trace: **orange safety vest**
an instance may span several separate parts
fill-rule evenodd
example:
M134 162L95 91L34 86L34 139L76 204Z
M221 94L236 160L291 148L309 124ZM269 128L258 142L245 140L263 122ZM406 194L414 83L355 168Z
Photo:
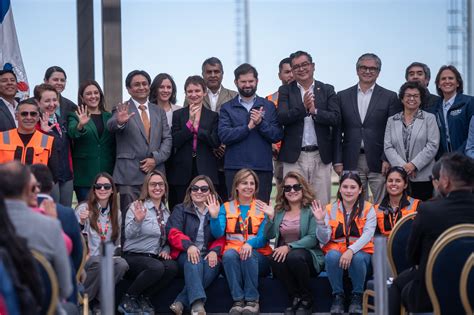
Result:
M408 197L409 205L403 208L394 216L388 213L385 213L385 211L379 210L379 205L375 205L374 207L376 211L377 221L377 225L379 230L381 234L388 237L396 223L403 217L411 213L416 212L420 201L421 200L410 197Z
M0 133L0 163L5 163L10 161L17 160L26 165L37 164L37 163L47 165L51 154L54 137L44 134L39 131L35 131L28 144L25 146L18 133L17 129L11 129L11 130Z
M253 200L248 211L246 220L242 219L238 203L235 200L224 203L224 207L226 211L226 243L224 252L230 249L234 249L239 252L241 247L249 240L256 237L260 226L265 217L263 212L257 209L255 200ZM264 255L271 255L272 250L268 243L263 247L256 250Z
M361 216L356 216L348 229L349 231L348 235L346 235L346 225L344 215L341 209L340 200L326 206L327 215L329 216L329 225L332 230L330 241L323 247L323 251L326 253L331 250L336 250L342 253L346 251L348 247L358 240L362 234L366 221L368 213L372 208L372 204L368 202L365 202L363 211ZM361 250L372 255L374 251L373 242L371 239Z

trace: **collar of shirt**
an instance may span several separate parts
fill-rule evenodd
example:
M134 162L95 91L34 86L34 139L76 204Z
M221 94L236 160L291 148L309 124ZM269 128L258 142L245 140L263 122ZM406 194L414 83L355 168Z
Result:
M193 201L193 206L195 211L198 216L204 216L208 213L208 209L207 206L204 210L204 213L201 212L196 204Z
M452 106L457 95L456 93L455 95L446 101L443 100L443 109L448 110Z
M304 98L304 93L309 90L313 91L314 89L315 83L314 79L309 89L305 90L303 86L299 83L297 81L297 87L299 88L301 95L303 101Z
M210 98L213 97L217 98L219 95L221 91L222 87L222 85L221 85L216 93L213 93L208 87L207 91L208 95Z
M256 96L255 94L251 101L247 102L243 100L240 94L239 93L238 99L240 104L248 110L246 111L250 112L251 107L252 108L256 101Z
M17 105L18 105L18 103L15 99L13 104L9 102L5 99L2 97L0 97L0 101L1 100L9 107L13 108L13 110L15 110Z
M365 92L363 92L360 86L360 84L357 85L357 88L358 92L365 94L372 93L374 89L375 85L375 83Z
M141 104L134 99L132 97L131 99L137 110L141 118L141 110L139 108L140 105L143 105ZM150 118L149 105L150 104L148 100L147 99L146 103L142 104L146 106L146 112L149 118Z

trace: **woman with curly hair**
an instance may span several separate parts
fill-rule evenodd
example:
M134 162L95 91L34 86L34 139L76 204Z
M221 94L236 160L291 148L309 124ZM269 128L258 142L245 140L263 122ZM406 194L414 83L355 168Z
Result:
M278 188L275 208L268 206L263 207L263 211L268 215L269 220L265 227L265 234L268 239L275 238L275 249L270 260L274 276L282 281L287 289L292 304L283 312L288 315L296 314L301 315L310 314L313 302L310 286L310 277L318 275L322 270L324 263L324 256L316 236L316 223L312 214L313 204L319 205L319 201L315 200L315 194L301 174L292 171L287 173Z

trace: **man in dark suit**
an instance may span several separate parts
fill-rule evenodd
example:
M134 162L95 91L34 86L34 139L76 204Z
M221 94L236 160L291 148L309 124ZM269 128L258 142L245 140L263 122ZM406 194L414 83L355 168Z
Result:
M314 79L315 65L310 54L303 51L297 51L290 56L292 69L295 80L287 85L282 85L278 92L278 122L284 126L284 135L278 159L283 162L283 177L290 171L296 171L302 174L313 188L316 193L316 197L324 204L329 204L331 196L331 166L333 154L331 127L338 127L340 120L339 108L337 104L334 87Z
M397 277L389 290L389 306L390 314L400 314L400 297L409 312L432 312L432 305L425 286L425 272L430 251L434 243L443 232L455 225L469 223L474 223L474 196L473 192L474 184L474 160L457 152L443 156L440 161L441 165L440 176L438 183L438 188L441 198L421 203L418 209L418 213L413 224L408 242L407 254L410 263L419 267L406 270Z
M391 116L401 111L402 107L395 92L386 89L376 84L381 68L381 60L376 54L367 53L358 58L356 67L359 83L337 94L341 113L341 128L336 132L335 139L336 150L334 168L339 175L344 171L357 171L361 178L366 196L368 199L368 185L373 195L373 200L376 204L381 201L383 194L384 176L390 165L385 160L384 153L384 136L387 120Z
M151 79L147 72L139 70L134 70L127 75L125 82L127 90L131 97L129 101L118 105L114 108L112 118L106 123L110 132L115 133L116 141L116 161L113 174L114 179L120 194L120 204L124 223L127 210L130 203L138 198L145 175L152 170L158 170L165 173L164 163L170 155L172 144L170 129L168 125L165 111L160 107L148 102Z
M430 93L428 89L429 82L431 77L431 73L430 69L426 64L419 62L413 62L406 68L405 75L405 79L410 82L415 81L419 82L426 88L427 92L425 97L422 101L423 110L425 110L429 112L433 112L434 106L442 99L438 96Z
M17 78L13 70L0 70L0 132L9 130L17 127L17 122L15 117L15 113L16 107L18 103L15 98L17 91Z

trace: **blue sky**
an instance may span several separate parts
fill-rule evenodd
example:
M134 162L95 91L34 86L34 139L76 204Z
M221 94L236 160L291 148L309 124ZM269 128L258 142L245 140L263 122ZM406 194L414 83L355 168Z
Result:
M356 84L355 62L360 55L366 52L376 53L382 60L382 70L377 83L396 92L404 80L404 72L407 65L413 61L421 61L429 64L434 78L439 67L447 62L447 0L438 0L250 0L250 63L256 67L259 73L258 95L264 96L276 90L280 84L277 75L279 61L296 50L305 50L311 54L316 64L315 79L334 85L337 91ZM183 103L183 84L188 75L200 74L201 61L211 56L219 57L224 65L224 86L234 88L233 71L237 65L235 27L235 0L229 0L122 0L122 29L123 79L132 69L144 69L153 77L160 72L168 72L174 77L178 87L178 104ZM12 0L13 12L24 63L30 86L41 83L46 68L52 65L58 65L64 68L68 75L68 83L63 95L76 101L78 84L77 77L76 0ZM94 0L96 67L96 80L102 84L100 0ZM430 91L435 92L434 86L430 82ZM129 97L124 89L124 100Z

